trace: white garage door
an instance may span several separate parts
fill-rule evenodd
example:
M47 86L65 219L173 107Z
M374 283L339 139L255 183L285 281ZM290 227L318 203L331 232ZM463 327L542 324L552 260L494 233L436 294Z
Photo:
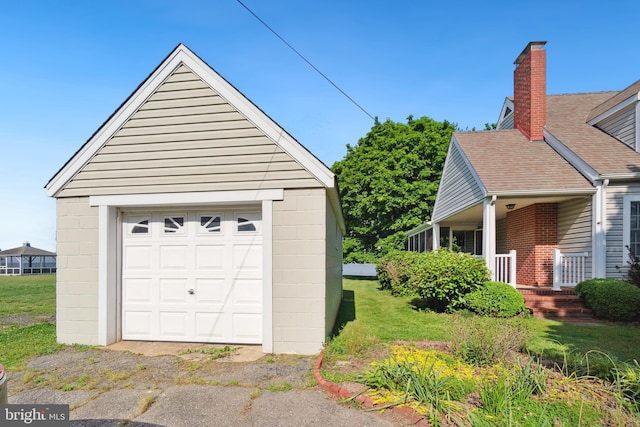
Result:
M261 343L262 323L262 249L261 216L260 211L242 210L201 210L192 212L176 212L128 213L123 216L122 303L122 335L125 340L144 340L235 343Z

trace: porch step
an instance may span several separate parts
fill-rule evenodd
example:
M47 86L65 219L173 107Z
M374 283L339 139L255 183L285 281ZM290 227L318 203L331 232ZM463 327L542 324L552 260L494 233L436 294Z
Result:
M519 288L518 290L523 296L527 308L531 310L533 316L540 318L554 319L570 321L587 321L593 319L593 311L583 306L582 300L574 294L573 289L564 289L559 291L555 291L549 288Z

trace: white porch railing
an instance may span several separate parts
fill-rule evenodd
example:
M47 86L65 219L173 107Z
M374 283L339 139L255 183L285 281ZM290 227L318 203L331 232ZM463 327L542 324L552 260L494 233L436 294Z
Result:
M553 290L560 290L562 286L574 286L585 279L585 270L586 260L588 256L588 252L576 253L568 253L562 254L559 249L554 249L553 254L554 265L553 282Z
M510 250L508 254L496 254L495 259L493 275L493 280L510 284L514 287L516 286L516 250Z

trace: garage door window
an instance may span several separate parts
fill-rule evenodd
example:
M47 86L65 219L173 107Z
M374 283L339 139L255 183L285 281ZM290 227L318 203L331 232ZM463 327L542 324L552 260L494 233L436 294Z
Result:
M209 234L213 233L216 234L221 234L221 215L200 215L200 227L199 232Z
M236 231L239 233L255 233L258 231L258 227L260 216L259 214L251 213L246 214L238 214L236 217Z
M150 219L146 218L136 222L133 226L130 231L131 234L149 234L149 220Z
M164 234L178 234L180 235L184 234L184 216L172 216L164 218Z

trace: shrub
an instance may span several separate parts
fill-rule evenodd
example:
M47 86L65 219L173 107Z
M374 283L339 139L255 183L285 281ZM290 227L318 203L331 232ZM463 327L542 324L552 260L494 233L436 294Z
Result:
M382 288L389 290L395 295L408 295L410 294L407 282L411 273L409 272L414 266L416 259L421 253L406 251L394 251L386 255L380 259L376 267L378 278Z
M408 277L408 288L421 298L434 301L445 307L448 312L464 307L464 298L467 294L480 286L489 279L489 273L484 260L472 256L468 254L454 252L447 250L441 249L436 252L426 252L417 257Z
M466 307L472 311L483 316L500 317L504 318L513 317L525 311L525 304L524 299L520 293L513 287L503 282L486 282L483 286L471 292L465 297Z
M631 321L640 318L640 289L634 285L624 281L616 279L592 279L580 283L576 286L575 291L577 295L584 299L586 306L592 309L596 317L607 320L620 321Z

